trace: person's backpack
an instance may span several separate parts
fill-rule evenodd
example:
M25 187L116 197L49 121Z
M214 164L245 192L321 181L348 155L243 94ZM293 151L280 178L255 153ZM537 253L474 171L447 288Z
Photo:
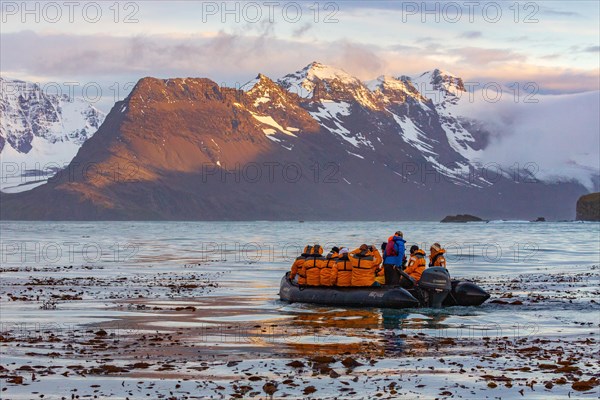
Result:
M386 246L385 252L386 256L396 256L398 255L397 251L395 247L395 242L392 237L392 239L389 240Z

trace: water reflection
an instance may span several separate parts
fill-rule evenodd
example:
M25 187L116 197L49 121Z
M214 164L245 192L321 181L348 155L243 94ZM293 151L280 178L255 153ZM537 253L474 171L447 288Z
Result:
M382 309L382 323L384 329L397 329L402 330L406 328L406 320L410 314L404 310L386 309Z
M411 310L380 309L345 309L313 308L308 312L300 312L292 319L288 321L289 333L283 341L287 347L288 351L300 356L307 356L314 352L330 354L358 354L362 353L383 356L398 355L404 353L407 349L406 341L410 340L410 349L424 349L428 347L422 335L422 331L426 330L444 328L444 320L448 317L443 314L424 315L411 313Z

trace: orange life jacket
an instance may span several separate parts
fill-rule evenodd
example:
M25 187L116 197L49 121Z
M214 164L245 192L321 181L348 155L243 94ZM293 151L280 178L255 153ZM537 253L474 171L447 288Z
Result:
M404 272L414 278L417 283L420 279L422 274L426 267L426 263L425 258L426 255L424 251L419 249L410 257L407 267Z
M306 285L313 286L320 286L320 275L321 261L325 260L321 255L323 251L322 247L315 245L312 249L312 253L306 257L300 269L302 275L306 276Z
M292 265L291 270L290 279L293 280L298 274L298 284L301 285L305 285L306 283L306 277L300 270L302 266L302 265L306 258L302 256L298 256Z
M296 258L296 259L292 265L291 269L290 278L292 281L298 274L298 285L306 285L306 277L305 273L300 270L306 258L312 251L312 246L308 245L304 249L302 255Z
M342 286L351 286L352 276L352 265L346 253L337 259L334 264L331 273L331 280L333 285Z
M353 251L349 257L352 265L352 277L351 282L352 286L372 286L375 281L376 268L378 267L381 262L381 257L378 250L374 249L372 252L362 253L358 250Z
M328 254L325 259L321 261L320 272L320 284L323 286L333 286L332 277L332 270L336 261L338 258L338 253L333 253Z
M444 256L445 250L446 249L441 249L437 251L432 251L429 257L430 260L429 265L430 267L434 266L447 268L446 265L446 260Z

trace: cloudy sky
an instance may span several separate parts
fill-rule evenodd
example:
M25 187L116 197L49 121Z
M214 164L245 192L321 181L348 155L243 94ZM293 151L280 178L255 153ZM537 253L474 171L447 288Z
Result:
M28 2L3 0L1 4L0 47L0 70L2 77L20 79L46 84L52 92L57 85L78 95L86 94L101 109L108 111L115 101L125 97L139 78L146 77L209 77L221 85L240 87L260 72L275 79L317 61L339 67L366 81L381 75L414 75L436 68L447 70L469 82L489 83L496 82L504 86L509 94L498 103L473 104L473 114L496 125L492 145L487 148L486 157L506 165L525 160L533 161L540 166L540 175L576 177L591 189L600 169L600 123L598 113L600 105L600 1L547 1L525 2L462 1L454 2L336 1L284 2L280 1L232 2L167 1ZM537 103L514 102L510 97L518 83L523 97L525 85L532 83Z
M2 1L1 76L41 82L98 82L104 87L122 88L119 95L127 94L128 84L144 76L169 77L207 77L230 86L247 82L259 72L275 78L297 70L314 60L340 67L363 79L372 79L382 74L413 75L438 67L472 81L509 83L536 81L541 93L574 93L599 89L599 1L487 2L363 2L359 1L315 2L212 2L186 1L86 2L40 2Z

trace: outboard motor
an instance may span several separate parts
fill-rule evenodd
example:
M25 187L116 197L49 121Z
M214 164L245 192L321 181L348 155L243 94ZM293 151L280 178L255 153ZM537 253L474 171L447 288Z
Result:
M442 267L432 267L425 269L418 284L418 285L423 295L424 304L423 305L427 307L440 308L443 302L451 291L451 280L448 271Z
M472 282L464 281L453 283L453 285L451 297L453 301L451 305L468 306L478 306L490 298L490 294Z

